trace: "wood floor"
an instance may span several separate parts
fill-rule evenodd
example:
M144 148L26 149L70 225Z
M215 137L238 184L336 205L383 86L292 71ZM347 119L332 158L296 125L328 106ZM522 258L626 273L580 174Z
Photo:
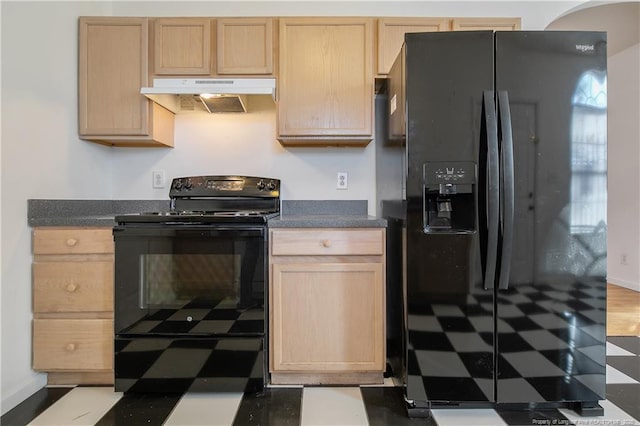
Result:
M640 293L629 289L611 284L607 285L607 336L640 336Z

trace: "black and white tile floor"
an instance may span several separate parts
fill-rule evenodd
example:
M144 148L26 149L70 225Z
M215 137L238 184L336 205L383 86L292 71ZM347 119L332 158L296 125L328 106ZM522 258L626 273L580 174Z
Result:
M115 393L112 387L56 387L44 388L1 417L0 424L4 426L43 425L133 425L275 425L279 426L298 425L398 425L480 426L517 425L640 425L640 337L607 337L607 400L601 402L605 412L605 416L587 418L578 416L572 411L563 409L533 412L498 411L491 409L434 409L432 419L408 419L404 411L401 388L390 386L368 387L277 387L268 389L263 396L238 393L192 393L169 395L139 395Z

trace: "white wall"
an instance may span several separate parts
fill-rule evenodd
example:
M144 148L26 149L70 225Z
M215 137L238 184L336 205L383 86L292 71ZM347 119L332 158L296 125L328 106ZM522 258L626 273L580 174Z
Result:
M607 264L608 282L640 291L640 127L638 118L640 114L640 3L636 1L600 5L590 8L575 11L552 22L546 29L561 30L588 30L607 31L608 69L608 253Z
M640 196L640 137L640 76L640 44L636 44L608 58L608 161L609 167L608 206L608 257L607 268L608 282L640 291ZM626 265L621 259L626 256Z
M114 198L125 199L138 198L161 199L167 198L167 189L151 189L151 170L165 170L167 178L204 174L246 174L280 178L282 182L282 199L353 199L370 200L372 211L375 196L374 147L372 142L367 148L302 148L286 149L276 141L275 105L269 97L250 98L249 113L224 115L190 114L176 116L176 137L174 149L140 149L114 150ZM336 175L338 171L349 171L349 186L347 190L336 190Z
M542 29L557 16L582 2L517 2L347 1L324 2L212 1L203 2L125 2L0 2L2 41L2 115L1 225L2 381L1 387L2 414L45 383L44 376L31 371L31 277L30 232L26 220L26 200L30 198L107 199L143 199L166 198L166 190L151 189L151 170L164 169L168 177L186 174L219 173L265 174L283 178L283 197L290 199L368 199L370 213L374 212L374 145L363 149L343 148L284 149L275 140L275 112L272 106L259 104L256 113L232 117L178 117L176 124L176 147L172 149L126 149L105 147L78 140L77 133L77 17L96 15L142 16L347 15L376 16L522 16L524 29ZM334 190L336 171L349 171L349 191Z
M2 193L2 298L2 413L45 384L45 376L31 371L31 279L30 230L27 225L27 198L110 198L112 194L112 149L80 141L77 136L77 16L81 14L103 14L109 12L109 8L88 2L62 6L54 3L2 3Z

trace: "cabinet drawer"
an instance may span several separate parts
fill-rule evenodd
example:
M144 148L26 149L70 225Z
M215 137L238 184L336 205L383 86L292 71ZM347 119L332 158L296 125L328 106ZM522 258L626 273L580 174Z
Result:
M52 312L111 312L113 308L113 261L87 261L85 262L37 262L33 264L33 305L35 313Z
M76 371L113 369L113 321L109 319L33 319L33 369L47 371L56 370L72 370Z
M382 255L384 251L383 229L373 229L369 228L359 229L343 229L330 228L326 229L280 229L272 230L271 239L271 255Z
M36 228L33 232L33 254L88 254L113 253L114 247L112 232L112 228L86 228L82 229L74 228Z

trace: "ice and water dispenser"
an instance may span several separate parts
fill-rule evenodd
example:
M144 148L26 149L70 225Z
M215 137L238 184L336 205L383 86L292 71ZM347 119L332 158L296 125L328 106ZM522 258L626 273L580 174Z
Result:
M424 162L423 169L424 197L423 202L423 220L425 233L471 233L475 231L475 209L476 167L474 162L465 161L451 162L440 162Z
M414 303L442 303L465 304L469 293L476 283L477 260L474 248L477 242L477 210L475 206L477 195L477 177L475 161L434 161L423 163L423 181L422 232L414 235L412 252L415 256L409 260L409 274L415 274L414 282L408 290L408 298Z

